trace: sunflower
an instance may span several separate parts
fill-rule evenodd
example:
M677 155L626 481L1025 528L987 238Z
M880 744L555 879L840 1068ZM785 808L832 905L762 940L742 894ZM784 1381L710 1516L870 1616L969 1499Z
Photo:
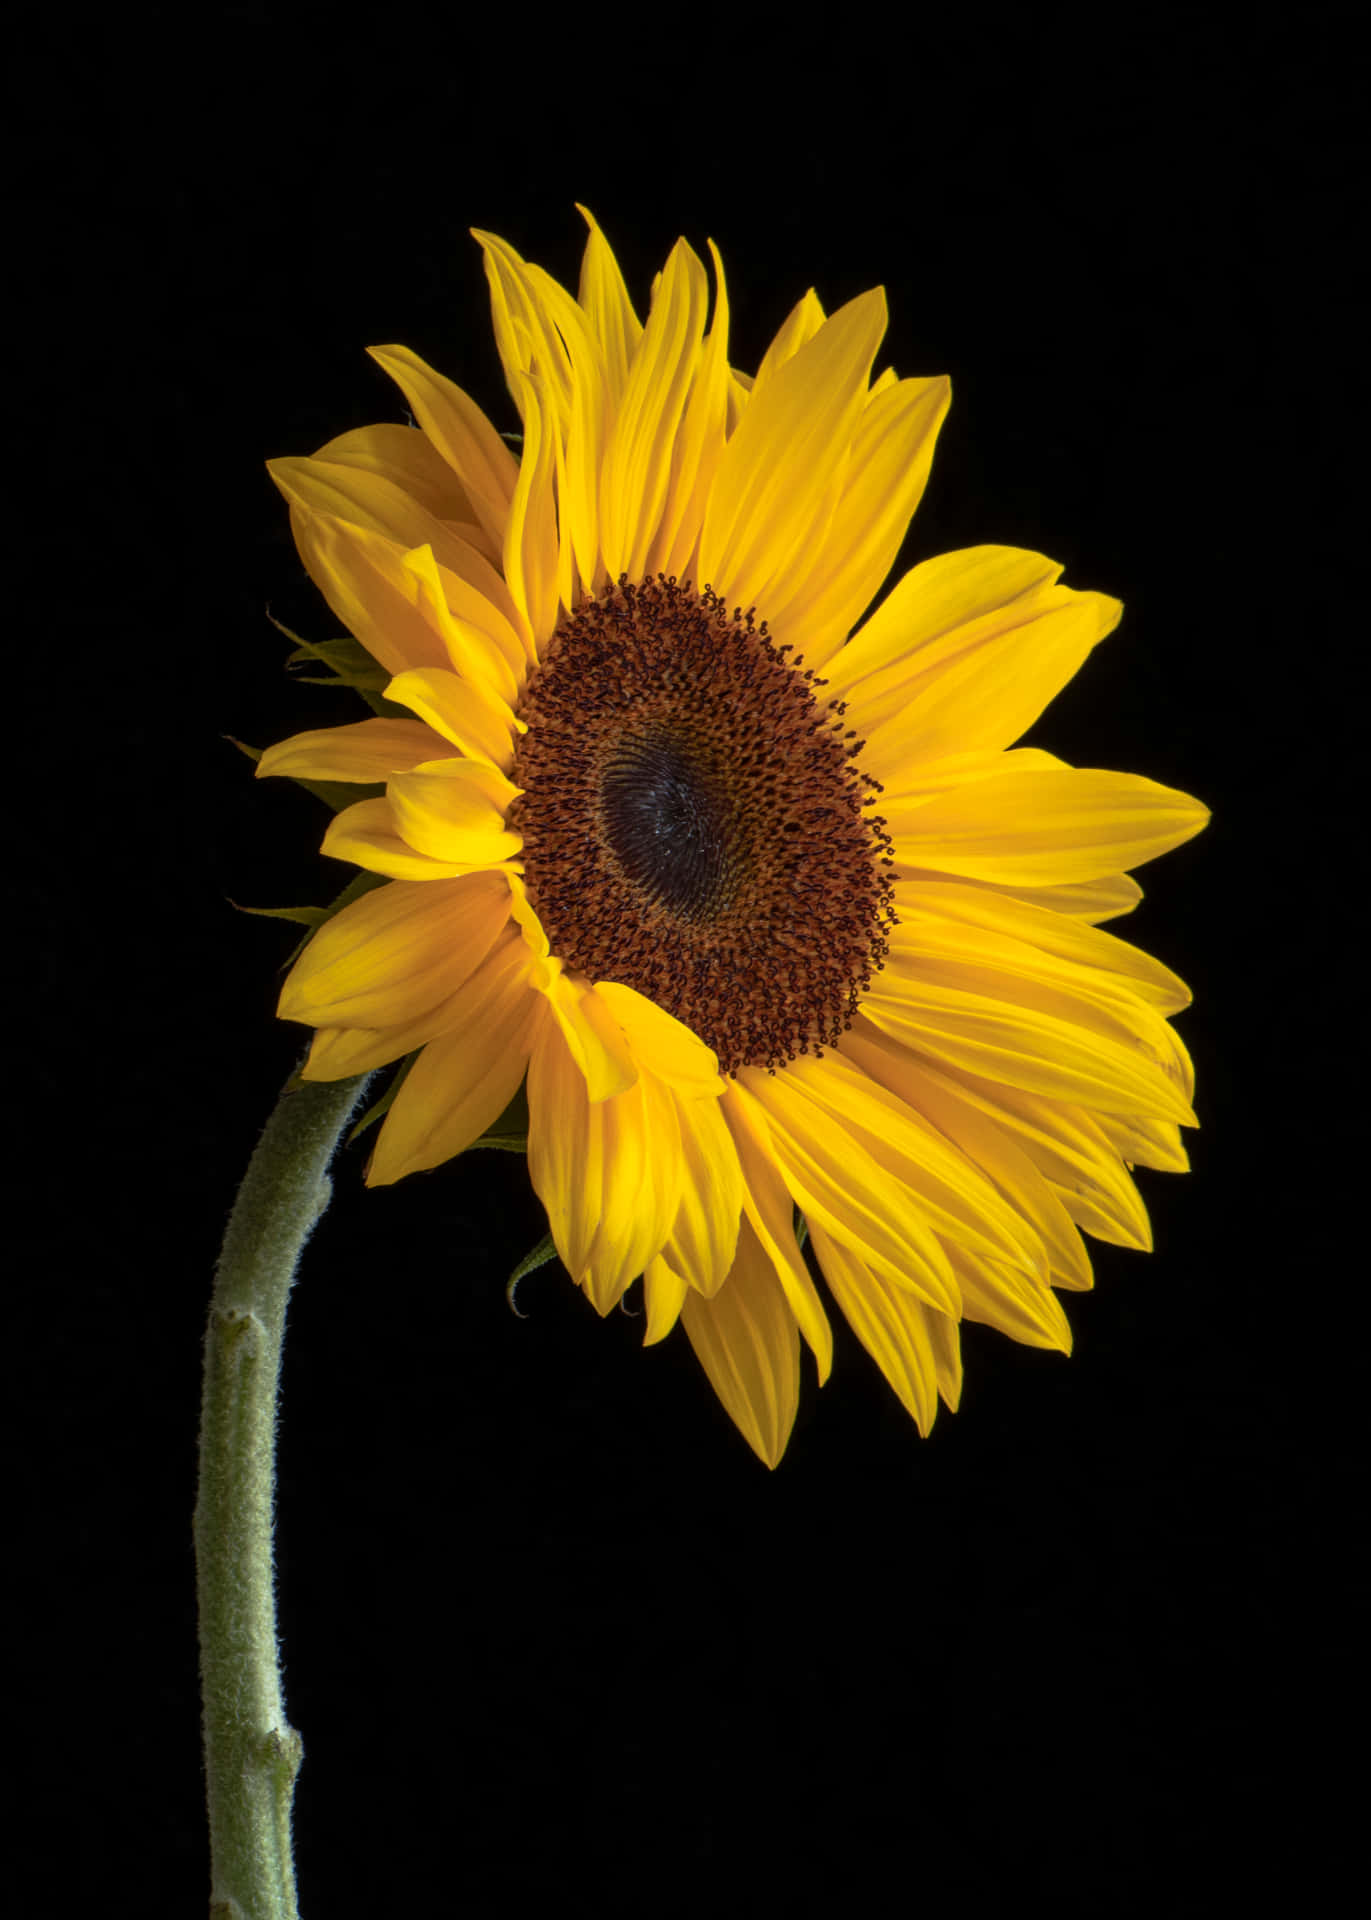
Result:
M1196 800L1137 776L1077 768L1016 742L1121 616L1117 600L1059 584L1060 567L1035 552L986 545L923 560L870 612L922 493L951 392L946 378L871 377L887 316L879 287L827 315L811 289L791 312L751 378L730 366L724 269L711 241L714 281L683 239L671 251L640 322L609 244L583 207L589 232L576 299L497 236L481 232L498 348L522 426L518 455L468 395L403 347L372 349L418 423L349 431L307 458L272 461L307 572L388 681L375 718L293 737L264 753L257 772L383 788L336 813L322 850L382 878L319 926L285 981L279 1014L317 1029L304 1075L328 1081L405 1060L366 1175L383 1184L460 1155L524 1094L529 1168L561 1262L603 1316L641 1275L649 1345L680 1321L718 1397L761 1460L777 1464L797 1413L801 1337L828 1376L831 1320L808 1261L923 1433L960 1395L963 1315L1037 1347L1071 1348L1058 1293L1093 1283L1083 1234L1144 1249L1151 1239L1131 1167L1184 1169L1193 1069L1168 1021L1190 994L1167 968L1100 927L1142 897L1127 871L1196 834L1208 816Z

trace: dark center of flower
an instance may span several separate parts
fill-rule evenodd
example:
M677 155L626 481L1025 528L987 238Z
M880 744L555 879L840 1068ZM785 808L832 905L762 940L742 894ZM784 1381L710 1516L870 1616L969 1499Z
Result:
M861 745L842 724L843 703L815 698L822 681L746 615L672 577L632 584L620 581L563 619L523 693L513 779L522 789L510 822L522 836L525 884L554 951L570 971L631 986L673 1014L714 1049L725 1074L747 1064L770 1067L837 1042L888 950L887 931L894 922L888 836L868 808L879 785L854 764Z

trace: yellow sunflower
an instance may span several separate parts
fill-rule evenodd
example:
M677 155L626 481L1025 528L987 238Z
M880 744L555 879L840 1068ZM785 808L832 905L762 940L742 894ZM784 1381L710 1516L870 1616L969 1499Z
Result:
M1059 585L1059 566L1035 552L984 545L923 561L868 615L920 498L951 392L946 378L871 377L887 318L879 287L827 315L812 290L797 303L751 378L730 366L724 269L711 241L715 286L684 239L671 250L641 322L602 231L582 208L589 232L576 299L497 236L481 232L498 346L523 431L518 456L468 395L402 347L373 349L418 422L350 431L307 458L273 461L304 563L332 609L387 675L393 715L292 737L261 757L258 774L382 785L332 820L323 851L386 878L320 926L288 976L279 1013L318 1029L304 1074L327 1081L410 1058L367 1170L373 1185L435 1166L471 1146L526 1087L529 1167L561 1261L603 1316L642 1275L648 1344L682 1321L710 1382L754 1451L775 1466L798 1407L800 1335L829 1374L831 1322L801 1245L806 1230L829 1294L925 1434L941 1399L958 1404L962 1315L1034 1345L1070 1350L1070 1329L1054 1291L1092 1284L1082 1231L1125 1246L1150 1245L1132 1165L1183 1170L1194 1075L1167 1018L1190 1000L1174 973L1099 927L1142 897L1127 871L1196 834L1209 816L1196 800L1137 776L1081 769L1015 743L1121 616L1116 599Z

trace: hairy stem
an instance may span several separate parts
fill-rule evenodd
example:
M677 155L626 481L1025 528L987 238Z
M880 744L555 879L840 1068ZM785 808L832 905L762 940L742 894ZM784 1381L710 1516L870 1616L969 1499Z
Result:
M211 1849L211 1920L297 1920L290 1822L294 1785L302 1755L301 1737L286 1721L279 1672L272 1556L277 1392L287 1300L303 1244L327 1205L330 1189L326 1169L369 1075L334 1083L288 1081L254 1152L232 1211L217 1268L205 1344L199 1483L195 1522L204 1742Z

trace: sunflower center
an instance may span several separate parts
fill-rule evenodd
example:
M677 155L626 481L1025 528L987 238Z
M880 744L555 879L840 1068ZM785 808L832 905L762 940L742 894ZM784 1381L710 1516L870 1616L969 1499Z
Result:
M861 746L842 725L843 702L819 702L820 679L772 642L765 624L672 577L633 583L621 580L563 619L523 693L513 779L523 789L510 823L522 836L526 888L555 952L570 971L631 986L673 1014L714 1049L725 1074L747 1064L770 1067L837 1042L886 954L893 917L888 835L869 809L878 785L855 764Z
M710 762L709 743L691 730L668 719L647 722L626 733L607 760L600 779L599 814L605 841L629 881L649 900L658 900L684 920L698 922L714 919L726 901L730 876L736 875L740 823L725 780Z

